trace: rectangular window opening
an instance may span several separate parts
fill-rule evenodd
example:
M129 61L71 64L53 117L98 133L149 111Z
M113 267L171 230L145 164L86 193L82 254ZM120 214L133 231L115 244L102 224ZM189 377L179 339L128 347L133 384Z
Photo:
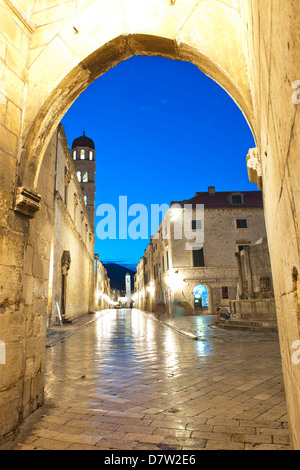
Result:
M247 219L236 219L236 225L237 229L241 229L248 228L248 226Z
M205 266L204 259L204 249L203 247L200 249L192 250L193 252L193 266L196 267L203 267Z

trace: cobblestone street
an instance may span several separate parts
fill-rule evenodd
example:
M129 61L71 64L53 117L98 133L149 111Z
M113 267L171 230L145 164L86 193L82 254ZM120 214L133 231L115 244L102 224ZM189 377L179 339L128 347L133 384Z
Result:
M53 450L166 450L229 449L234 450L289 449L289 436L278 339L276 334L255 333L224 330L210 326L216 317L181 317L168 319L169 326L150 315L134 309L130 310L110 310L99 312L91 322L75 329L71 335L52 343L46 352L46 388L45 405L26 420L17 439L12 448L18 450L48 449ZM197 341L186 332L198 336Z

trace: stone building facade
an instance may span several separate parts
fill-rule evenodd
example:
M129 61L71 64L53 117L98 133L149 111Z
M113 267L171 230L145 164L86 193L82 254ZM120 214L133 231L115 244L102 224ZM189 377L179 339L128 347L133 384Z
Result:
M113 305L115 301L114 294L111 289L110 283L110 279L108 276L107 271L103 265L100 259L98 254L95 254L94 260L95 278L95 299L96 303L95 307L97 310L101 310L109 308Z
M49 279L48 302L48 314L50 322L56 320L59 310L64 321L72 321L77 317L92 311L94 307L94 272L93 268L94 258L94 228L85 203L62 124L52 138L45 154L45 158L51 161L51 152L55 153L55 164L48 173L47 177L53 181L53 190L54 200Z
M261 191L229 192L216 192L214 187L210 187L208 192L198 193L189 200L172 203L161 224L158 232L152 239L137 267L137 273L136 277L138 306L144 310L155 311L160 304L165 304L168 312L172 313L174 302L181 302L189 314L214 314L218 305L229 307L229 299L236 299L238 275L235 253L253 244L260 238L266 236L262 197ZM184 215L189 211L191 215ZM188 230L183 229L188 226Z

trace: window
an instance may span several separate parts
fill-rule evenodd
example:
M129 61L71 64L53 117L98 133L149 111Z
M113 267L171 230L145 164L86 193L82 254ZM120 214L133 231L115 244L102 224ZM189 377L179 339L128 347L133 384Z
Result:
M73 153L73 160L76 160L76 150L74 150Z
M243 196L241 195L233 195L232 194L231 199L232 204L243 204Z
M87 205L87 197L85 194L83 197L85 205Z
M204 261L204 251L203 247L200 249L192 250L193 254L193 266L196 267L203 267L205 266Z
M93 152L91 151L89 151L89 160L93 160Z
M166 255L167 272L169 269L169 255L167 250Z
M88 172L86 171L82 173L82 182L88 182Z
M237 219L236 222L236 228L239 229L248 228L247 219Z
M85 160L85 151L82 149L80 152L80 159Z
M229 299L229 297L228 286L224 286L223 288L222 286L222 299Z
M162 268L163 274L165 271L165 265L164 260L164 256L162 256Z
M77 171L76 175L77 174L78 183L79 182L83 181L82 180L82 176L80 171Z
M243 250L245 248L249 247L249 245L238 245L238 248L239 252Z
M202 228L202 220L192 220L192 230L201 230Z

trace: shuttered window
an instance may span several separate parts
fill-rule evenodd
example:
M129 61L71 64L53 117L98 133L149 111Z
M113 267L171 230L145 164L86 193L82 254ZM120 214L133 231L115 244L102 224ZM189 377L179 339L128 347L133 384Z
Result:
M203 267L205 266L204 261L204 251L203 246L201 249L193 250L193 266L196 267Z

